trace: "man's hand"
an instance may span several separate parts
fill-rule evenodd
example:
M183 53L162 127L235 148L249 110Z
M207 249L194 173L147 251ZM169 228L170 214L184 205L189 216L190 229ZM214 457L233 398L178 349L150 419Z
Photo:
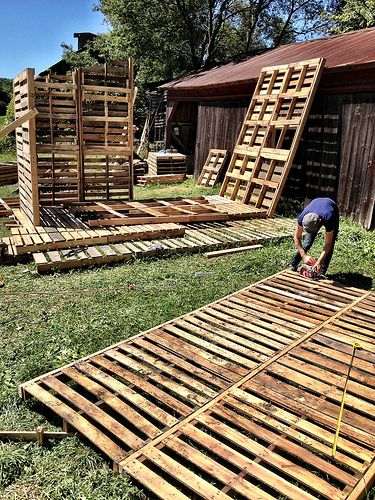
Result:
M313 269L320 275L321 274L322 266L321 262L317 261L315 264Z
M303 262L307 265L314 266L316 263L315 259L312 257L306 254L303 258Z

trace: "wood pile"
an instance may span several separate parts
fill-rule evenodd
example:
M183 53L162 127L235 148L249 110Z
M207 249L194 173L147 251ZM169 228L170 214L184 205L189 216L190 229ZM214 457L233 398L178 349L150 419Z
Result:
M149 169L149 175L179 174L186 173L186 156L182 154L178 153L150 153L147 160Z
M176 184L180 183L184 181L186 177L185 173L180 174L172 174L156 175L152 175L140 176L138 179L138 186L144 186L156 184Z
M140 177L141 177L145 176L148 170L147 162L142 160L134 160L133 163L133 182L135 186L138 182Z
M18 180L17 163L15 162L7 162L3 163L0 163L0 185L2 186L16 183Z

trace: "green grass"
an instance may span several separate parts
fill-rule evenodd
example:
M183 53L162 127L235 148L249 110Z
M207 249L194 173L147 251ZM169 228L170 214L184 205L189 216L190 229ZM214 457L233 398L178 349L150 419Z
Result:
M138 260L130 264L38 276L32 264L0 267L0 274L4 277L5 285L0 291L0 427L7 430L31 430L42 424L48 429L57 431L50 416L46 417L43 409L34 401L22 402L17 393L17 386L25 381L215 300L276 272L286 267L294 251L292 241L273 242L256 251L208 260L201 255L186 255L160 259ZM113 475L106 461L87 444L73 436L61 442L51 442L47 448L40 448L34 444L0 442L0 499L60 499L124 500L148 498L126 479ZM347 220L342 220L340 236L329 272L344 282L350 277L359 280L356 285L365 284L362 274L375 279L375 232L365 232L359 225ZM136 188L137 197L171 196L174 186L159 188ZM186 181L176 194L199 194L191 181ZM322 238L318 238L315 249L321 248Z
M0 162L11 162L16 161L16 153L12 151L1 152L0 150ZM0 127L1 129L1 124Z
M212 188L205 188L200 186L196 186L193 179L186 179L183 183L171 185L152 185L143 187L135 186L134 191L134 195L135 199L162 198L171 198L181 196L200 196L218 194L220 190L220 184Z

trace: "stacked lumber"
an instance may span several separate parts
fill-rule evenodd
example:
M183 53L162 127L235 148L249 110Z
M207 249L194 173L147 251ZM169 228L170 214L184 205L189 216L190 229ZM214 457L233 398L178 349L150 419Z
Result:
M156 184L176 184L180 183L184 181L186 177L185 173L180 174L172 174L156 175L152 175L140 176L138 179L138 186L144 186Z
M186 156L182 154L178 153L150 153L147 160L149 169L149 175L177 174L181 174L186 173Z
M17 163L15 162L7 162L3 163L0 163L0 185L2 186L16 183L18 180Z
M133 182L135 186L138 182L140 177L142 177L146 175L148 169L147 162L142 160L134 160L133 163Z
M18 197L7 197L3 199L1 197L0 200L0 218L5 217L12 216L13 214L13 209L17 209L20 205Z

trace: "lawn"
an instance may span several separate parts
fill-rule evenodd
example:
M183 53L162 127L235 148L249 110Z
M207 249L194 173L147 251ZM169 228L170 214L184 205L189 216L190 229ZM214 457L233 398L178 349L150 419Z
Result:
M5 284L0 290L1 311L0 322L0 427L5 430L32 430L42 423L48 430L58 430L49 414L48 418L38 404L32 401L24 402L18 397L17 388L20 383L222 297L286 267L293 252L292 240L267 244L262 250L208 260L202 255L187 255L158 259L138 260L132 263L43 276L37 274L32 264L0 268ZM144 499L149 498L125 478L113 475L105 459L75 436L60 442L51 442L49 446L42 448L33 443L16 443L0 442L0 499L84 499L101 500ZM365 275L375 279L375 233L365 231L358 225L346 219L341 222L340 236L330 270L341 281L348 280L348 272L353 278ZM187 181L182 188L175 186L136 188L136 196L140 198L194 194L201 194L207 190L195 188L192 181ZM0 197L9 191L0 187Z

